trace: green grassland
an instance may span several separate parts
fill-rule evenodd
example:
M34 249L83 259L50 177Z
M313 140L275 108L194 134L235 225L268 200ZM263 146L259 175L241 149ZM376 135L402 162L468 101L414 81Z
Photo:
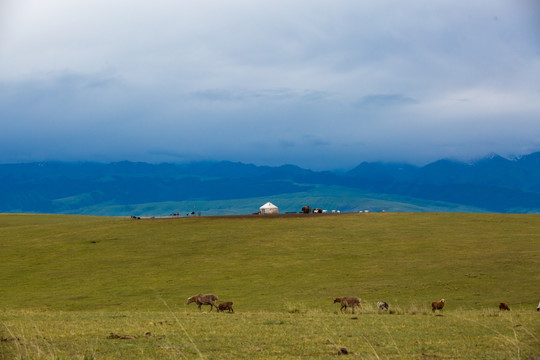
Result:
M467 205L422 199L392 194L377 194L358 189L354 189L337 186L317 185L310 190L303 192L276 194L269 196L236 199L210 200L196 199L181 201L170 201L149 203L131 204L102 203L82 206L75 209L76 214L106 216L127 216L131 215L148 216L162 216L178 212L183 215L194 210L201 211L203 215L212 216L224 214L231 215L250 214L258 211L259 207L269 201L279 206L281 212L300 212L302 204L309 204L313 207L330 210L334 209L346 212L357 212L366 210L377 212L384 210L392 212L486 212L485 209ZM72 202L84 204L86 194L74 197L59 199L57 203ZM73 213L74 209L68 206L65 211ZM523 208L515 211L524 212ZM61 207L57 210L62 213Z
M262 216L202 217L136 220L124 218L50 215L0 215L0 359L231 359L334 358L341 347L348 349L348 357L365 359L536 359L540 356L540 313L534 311L540 299L540 215L415 213L352 214L266 217ZM222 301L234 301L235 314L199 312L194 304L186 306L186 297L198 293L217 293ZM358 314L340 314L332 299L337 296L360 296L365 308ZM447 299L443 313L431 313L430 301ZM378 299L390 303L390 313L379 314L374 307ZM497 306L502 301L509 303L513 311L500 313ZM130 335L125 339L108 339L109 334Z

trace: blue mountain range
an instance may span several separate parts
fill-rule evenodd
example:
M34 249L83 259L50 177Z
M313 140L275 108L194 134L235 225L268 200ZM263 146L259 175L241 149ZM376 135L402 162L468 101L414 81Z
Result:
M440 160L421 167L405 164L374 162L364 162L348 172L312 171L292 165L273 167L231 162L198 162L182 164L153 164L137 162L96 163L84 162L56 162L5 164L0 165L0 212L93 214L104 215L126 215L145 208L162 213L183 207L189 210L197 204L207 214L240 213L257 209L255 205L266 199L284 203L283 209L295 213L304 205L338 208L342 211L357 211L368 207L374 211L386 210L399 211L455 211L521 213L540 213L540 151L510 160L494 154L477 161L468 163L449 160Z

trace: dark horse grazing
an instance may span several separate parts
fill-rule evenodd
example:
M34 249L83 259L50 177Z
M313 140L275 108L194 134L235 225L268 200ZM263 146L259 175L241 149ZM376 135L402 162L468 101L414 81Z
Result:
M304 214L308 214L311 213L311 207L309 206L304 206L303 208L302 206L302 211Z
M201 310L201 306L204 305L210 305L210 311L212 311L212 307L216 307L217 309L216 302L218 300L218 296L211 294L198 294L193 296L192 296L187 299L187 305L193 302L195 302L198 306L200 312Z
M226 310L231 313L234 313L234 310L232 306L233 306L233 302L229 301L230 302L223 302L218 305L217 311L220 312L220 311L223 312Z
M431 303L432 308L432 312L435 312L437 310L442 311L445 304L445 299L441 299L440 301L435 301Z

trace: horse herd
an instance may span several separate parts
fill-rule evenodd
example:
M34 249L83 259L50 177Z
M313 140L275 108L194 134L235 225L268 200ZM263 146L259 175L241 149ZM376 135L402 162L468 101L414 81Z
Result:
M228 310L228 312L234 313L233 307L233 302L222 302L216 306L216 301L220 298L213 294L199 294L192 296L187 299L187 304L195 302L201 312L201 305L210 305L210 311L212 311L213 307L216 307L217 312Z
M213 307L216 307L217 312L222 312L227 311L231 313L234 313L232 301L222 302L216 306L216 301L220 298L213 294L199 294L191 296L187 300L187 306L191 303L196 303L200 312L202 305L210 305L210 311L212 311ZM352 296L350 297L335 297L333 303L339 303L341 306L340 311L342 314L344 309L347 312L348 307L352 309L353 315L357 306L360 311L362 309L361 300L359 297ZM432 312L437 310L442 311L445 304L445 299L441 299L440 301L435 301L431 302ZM387 302L382 301L377 302L377 307L379 311L389 311L389 306ZM502 310L510 311L509 305L502 301L499 305L499 309ZM540 312L540 301L536 310Z

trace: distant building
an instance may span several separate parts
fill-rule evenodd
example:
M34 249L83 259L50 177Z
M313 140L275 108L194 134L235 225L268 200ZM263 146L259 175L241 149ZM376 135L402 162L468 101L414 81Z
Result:
M260 207L259 212L261 215L274 214L279 214L279 210L278 207L273 204L269 202L267 202L267 203Z

